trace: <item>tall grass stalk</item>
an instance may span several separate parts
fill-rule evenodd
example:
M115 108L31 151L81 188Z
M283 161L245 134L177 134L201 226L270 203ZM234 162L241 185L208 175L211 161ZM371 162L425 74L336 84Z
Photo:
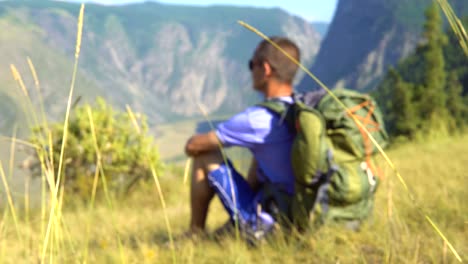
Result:
M260 31L252 26L242 21L238 21L239 24L250 30L264 39L281 52L304 71L328 93L343 109L354 121L367 135L372 142L374 146L378 149L380 153L387 163L392 169L394 173L398 178L411 201L417 209L424 217L441 238L448 244L452 252L459 261L462 262L461 257L440 229L432 220L424 210L421 205L418 204L415 198L409 188L404 179L395 165L380 145L368 130L362 123L330 89L324 84L301 63L293 57L287 52L278 45L272 41L270 38Z
M91 129L93 132L93 141L95 145L96 155L96 167L95 174L93 180L93 184L92 189L91 198L88 210L89 215L90 215L94 207L94 205L97 189L99 177L99 168L101 168L101 157L100 153L99 148L97 145L97 139L95 135L94 120L93 122L92 112L90 108L88 106L87 111ZM91 223L89 219L88 220L86 230L85 246L85 250L83 258L83 263L88 263L89 240L90 227Z
M16 141L14 140L12 140L10 146L10 154L9 165L8 176L10 180L12 179L13 175L14 164L16 145ZM17 126L15 123L13 130L13 137L11 138L16 138L17 132Z
M49 154L49 158L48 160L46 159L42 161L47 163L41 163L49 169L44 172L46 172L44 176L45 176L49 185L49 189L51 190L50 194L51 196L50 198L52 199L54 189L56 184L55 175L55 169L54 171L55 166L53 148L53 140L51 131L50 130L48 136L49 152L45 154ZM40 157L47 157L47 155L42 156L41 154Z
M74 245L73 244L73 240L70 234L69 235L67 224L63 217L63 212L62 207L63 209L64 199L65 189L63 185L62 186L60 192L59 204L58 205L59 209L57 210L56 225L57 226L59 227L57 231L57 235L58 247L57 252L62 252L66 245L65 242L68 242L69 247L71 251L75 253Z
M42 264L44 262L50 235L51 230L53 227L53 219L55 215L55 211L57 206L57 197L62 176L63 163L65 148L67 142L68 130L68 124L72 99L76 78L77 73L80 50L81 44L83 23L84 17L84 9L86 5L82 4L80 10L78 18L77 31L77 37L75 51L75 61L73 71L72 78L65 117L62 142L60 154L56 185L53 191L50 214L47 228L44 240L44 245L41 260Z
M53 191L55 187L54 170L53 152L52 137L51 131L47 129L47 136L48 140L47 143L49 147L48 151L37 150L37 156L39 160L42 172L41 173L41 191L40 224L40 238L44 237L47 223L46 218L46 213L49 208L47 201L48 201L47 197L49 193L49 201L52 201ZM39 248L39 255L41 254L42 250L41 245ZM49 187L50 192L47 192L47 187Z
M17 82L22 91L24 96L26 99L25 113L28 118L28 110L32 116L33 119L29 121L29 126L31 127L39 125L39 123L36 112L30 96L28 91L19 72L15 66L15 65L11 64L10 67L14 78ZM40 132L40 136L42 137L42 135Z
M73 241L74 241L73 237L72 236L68 225L64 218L62 216L62 221L61 223L64 236L65 240L68 241L69 247L73 254L73 255L77 255L77 251Z
M25 191L24 198L24 206L25 220L26 230L25 234L26 238L26 249L28 256L29 254L29 245L32 237L30 219L30 199L29 195L30 191L30 177L26 175L25 180L24 187Z
M456 36L458 40L460 45L465 53L466 56L468 56L468 35L462 23L455 13L451 6L448 2L447 0L437 0L447 19Z
M236 236L236 241L240 241L239 218L238 220L239 214L237 210L237 201L234 190L234 184L231 172L230 170L227 170L228 174L229 181L231 188L231 196L233 197L234 217L235 232ZM200 102L197 101L197 105L203 115L205 119L208 123L210 127L210 128L213 132L215 129L213 124L208 115L208 114L205 109ZM219 140L218 141L218 147L221 153L223 160L224 164L228 165L228 159L224 148Z
M100 161L101 159L96 154L96 167L95 174L93 180L93 184L92 189L91 198L88 210L89 215L91 215L91 213L94 207L94 203L98 184L99 174ZM91 222L88 218L86 230L85 245L85 250L83 258L83 263L88 263L89 240L90 228ZM94 123L92 121L92 113L91 115L89 111L88 114L90 118L90 123Z
M40 218L40 238L44 237L45 228L46 222L47 199L47 191L46 186L47 182L47 178L46 174L48 174L48 169L44 164L42 157L43 156L38 156L40 157L41 167L44 170L41 174L41 204L40 211L41 209Z
M29 114L30 110L32 114L35 114L31 110L32 109L29 104L27 102L29 102L30 102L28 93L21 76L18 71L15 65L11 64L10 65L11 72L13 77L20 89L22 93L26 98L26 103L22 100L20 100L20 104L23 112L25 116L26 124L27 122L28 127L33 127L34 120L31 120L31 115Z
M0 223L0 263L4 263L5 253L5 246L7 242L7 240L5 239L6 235L5 237L6 232L5 223L7 219L8 213L9 212L5 209L3 213L2 220Z
M172 257L173 263L176 263L175 247L174 244L170 222L168 217L166 204L162 190L160 184L158 176L156 172L155 166L148 156L146 156L147 161L150 163L150 169L157 188L158 193L161 203L163 209L163 213L168 234L169 238L170 247L172 252ZM130 107L131 106L126 105L126 108L129 116L138 134L141 135L141 129L133 112ZM145 153L147 153L146 150Z
M184 174L183 181L184 185L186 184L190 173L191 164L192 160L191 158L188 158L186 162L184 170Z
M36 70L32 61L29 57L27 57L27 61L32 75L34 80L34 86L36 89L37 95L39 99L40 108L42 119L43 129L44 127L45 131L49 131L49 129L44 106L43 99L40 87L40 84Z
M96 133L94 122L91 109L88 106L87 110L88 116L90 123L91 132L94 146L96 154L98 167L95 169L100 171L101 177L102 182L105 195L109 208L114 212L114 208L108 189L107 182L102 164L102 157L98 143ZM113 225L116 231L120 255L123 264L125 261L125 257L119 231L118 231L115 218L113 215L112 218ZM85 246L88 247L88 245Z
M62 221L62 209L64 193L64 187L63 183L60 187L58 200L57 207L56 215L54 219L54 231L57 249L56 250L57 253L62 252L62 250L64 242L63 238Z
M0 159L0 176L1 176L5 191L5 194L7 198L11 214L12 215L15 227L18 237L18 238L22 243L22 238L19 231L18 219L13 201L8 183L6 178L5 173L2 163Z
M415 249L414 254L413 263L419 263L419 259L420 247L420 238L418 235L416 238L416 251Z
M0 139L2 139L9 142L14 141L16 145L16 143L18 143L25 146L36 149L40 148L40 146L27 141L16 138L9 137L1 135L0 134Z

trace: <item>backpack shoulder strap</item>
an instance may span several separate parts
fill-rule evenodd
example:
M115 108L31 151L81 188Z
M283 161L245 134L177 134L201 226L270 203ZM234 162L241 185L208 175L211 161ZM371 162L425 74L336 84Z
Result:
M280 116L280 119L279 124L281 124L285 120L292 131L294 130L294 122L295 124L294 115L294 111L293 107L294 103L288 103L283 101L277 100L268 100L270 101L265 101L261 103L257 104L257 106L263 107Z
M287 109L288 104L285 102L284 102L277 100L268 100L270 101L265 101L258 104L257 105L268 109L269 110L279 115L282 115Z

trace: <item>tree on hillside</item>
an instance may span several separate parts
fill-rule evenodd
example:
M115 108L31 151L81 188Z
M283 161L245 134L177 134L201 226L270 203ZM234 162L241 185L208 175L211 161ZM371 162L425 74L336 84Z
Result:
M128 113L116 111L102 99L98 97L97 104L93 107L87 104L76 108L70 120L68 130L68 139L66 144L64 157L65 163L62 178L66 193L72 193L84 199L90 198L95 175L99 172L99 177L105 177L107 184L107 188L115 194L126 194L137 182L151 177L151 164L159 172L161 168L161 163L158 156L158 152L152 138L147 135L148 129L145 117L141 115L131 118ZM36 128L33 132L33 137L31 141L43 148L33 157L33 161L28 168L34 176L39 176L45 173L50 175L52 169L56 181L64 130L63 123L50 124L50 133L44 128ZM140 132L135 128L136 123L140 127ZM99 180L99 189L104 187ZM47 135L50 135L50 141Z
M389 131L393 134L406 136L410 138L414 136L417 130L419 122L418 117L416 113L417 105L414 103L413 96L415 90L415 86L411 83L405 82L395 69L391 68L387 75L386 89L387 88L385 99L378 95L379 104L381 104L386 116Z
M459 81L457 73L452 71L448 76L446 89L447 97L447 109L450 116L449 120L450 120L449 128L453 131L458 129L462 129L465 125L467 120L467 112L468 108L465 104L465 101L462 95L463 91L463 87L460 81Z
M436 5L431 5L427 10L423 36L426 41L416 49L415 53L399 63L396 69L390 69L374 94L386 115L386 125L392 135L401 135L410 136L414 134L408 132L414 129L418 134L427 135L439 129L446 130L447 128L452 132L456 132L468 122L468 96L468 59L464 56L457 39L449 28L448 37L443 33L441 16ZM468 26L468 17L463 19L464 25ZM410 108L405 110L406 106L410 104ZM411 111L405 115L404 111Z
M444 46L447 42L447 39L442 29L442 21L439 8L436 2L433 2L431 6L426 11L426 21L424 25L424 31L423 35L427 42L423 51L424 71L423 89L421 92L420 112L423 118L428 118L430 121L429 126L424 126L430 129L434 127L434 122L438 122L447 116L445 108L446 102L445 90L446 84L445 61L443 51Z
M402 80L400 76L395 72L396 76L396 80L395 85L393 92L394 109L395 117L395 133L406 136L412 138L417 131L417 127L418 123L417 116L415 110L415 104L413 103L412 96L414 89L414 84L409 83Z

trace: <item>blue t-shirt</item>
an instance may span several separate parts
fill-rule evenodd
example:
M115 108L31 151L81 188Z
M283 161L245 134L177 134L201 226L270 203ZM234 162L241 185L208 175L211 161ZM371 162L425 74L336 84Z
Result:
M217 126L216 133L221 143L225 146L238 146L248 148L252 153L258 164L257 176L260 182L268 182L282 186L288 192L292 194L294 190L294 177L291 165L291 148L294 135L290 132L286 123L280 116L263 107L253 106L227 120ZM293 103L292 97L275 98L288 103Z

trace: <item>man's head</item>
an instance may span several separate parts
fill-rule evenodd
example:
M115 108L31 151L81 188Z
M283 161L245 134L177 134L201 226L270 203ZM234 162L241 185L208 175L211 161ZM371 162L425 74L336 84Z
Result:
M298 68L298 66L279 50L267 41L265 40L258 45L252 58L249 62L249 67L252 73L253 81L253 85L256 90L264 91L270 80L273 80L283 84L292 85L293 80ZM272 42L280 47L291 56L300 62L300 51L296 44L287 38L274 36L270 38Z

